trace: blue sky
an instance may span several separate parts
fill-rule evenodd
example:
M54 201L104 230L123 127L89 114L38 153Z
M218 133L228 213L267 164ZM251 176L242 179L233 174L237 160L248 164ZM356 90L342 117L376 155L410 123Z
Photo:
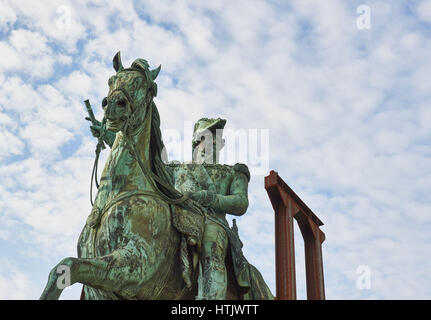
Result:
M269 130L269 170L274 169L323 221L326 238L323 249L326 295L328 299L431 299L431 235L431 147L431 84L429 77L431 70L431 1L350 1L332 0L250 1L63 1L4 1L0 3L0 140L0 299L37 299L43 289L49 272L63 257L76 256L76 242L90 210L89 185L96 143L88 128L83 100L89 98L99 118L101 100L108 92L107 79L113 74L112 57L121 49L124 65L130 65L135 58L145 58L154 67L161 65L156 102L165 136L174 130L181 134L168 145L171 160L184 160L187 156L177 146L183 142L189 144L186 124L205 116L227 118L226 129ZM247 214L237 219L246 257L260 270L271 289L275 292L273 212L263 185L264 173L253 174L249 189L250 206ZM299 229L295 228L298 298L305 299L304 255ZM357 8L362 5L370 8L370 29L359 29ZM370 288L357 287L361 266L368 266ZM81 286L77 284L63 292L62 299L78 299Z

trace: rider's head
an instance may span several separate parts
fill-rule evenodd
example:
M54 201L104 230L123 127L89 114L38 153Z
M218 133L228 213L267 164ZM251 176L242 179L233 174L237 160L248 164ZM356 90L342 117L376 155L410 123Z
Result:
M219 151L223 148L225 140L222 137L224 127L226 123L226 120L220 118L214 119L204 118L200 118L194 126L193 138L192 142L193 156L193 163L218 163L219 159Z

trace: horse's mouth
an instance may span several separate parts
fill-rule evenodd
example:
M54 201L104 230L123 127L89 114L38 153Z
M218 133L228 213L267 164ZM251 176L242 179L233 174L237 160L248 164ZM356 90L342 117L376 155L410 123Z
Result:
M107 129L111 131L116 132L120 131L122 129L123 121L119 120L110 120L108 119L106 123L106 125Z

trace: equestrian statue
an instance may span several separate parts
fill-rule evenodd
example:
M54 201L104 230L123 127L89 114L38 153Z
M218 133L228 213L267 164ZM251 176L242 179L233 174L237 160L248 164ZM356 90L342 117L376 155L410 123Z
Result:
M101 122L95 119L88 101L86 101L92 132L98 139L90 194L92 198L93 177L97 191L92 208L78 241L78 257L68 257L59 262L49 273L48 281L40 299L58 299L66 286L59 284L61 275L57 270L68 270L68 285L83 283L81 299L90 300L206 299L210 300L237 299L242 300L274 299L259 271L245 259L235 220L231 229L225 217L226 213L240 216L246 212L248 205L247 191L250 174L246 165L238 164L231 166L218 164L218 154L224 143L220 135L227 120L202 118L194 126L193 147L192 163L167 162L161 134L159 113L153 100L157 93L156 80L161 68L150 69L147 60L137 58L128 69L123 67L119 51L114 57L113 64L116 74L109 78L109 94L101 101L105 116ZM97 163L100 151L105 148L106 143L111 149L99 182L97 178Z

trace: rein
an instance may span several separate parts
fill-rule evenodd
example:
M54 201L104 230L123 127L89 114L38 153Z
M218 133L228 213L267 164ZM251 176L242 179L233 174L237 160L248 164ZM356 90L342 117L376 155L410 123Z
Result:
M98 162L101 150L106 148L104 144L103 139L105 135L105 128L106 118L104 117L102 121L102 124L99 137L98 136L98 141L95 152L96 154L95 160L93 166L91 178L90 189L90 202L92 206L94 206L92 194L93 185L93 181L94 179L97 189L99 188L99 183L97 178L97 174Z

